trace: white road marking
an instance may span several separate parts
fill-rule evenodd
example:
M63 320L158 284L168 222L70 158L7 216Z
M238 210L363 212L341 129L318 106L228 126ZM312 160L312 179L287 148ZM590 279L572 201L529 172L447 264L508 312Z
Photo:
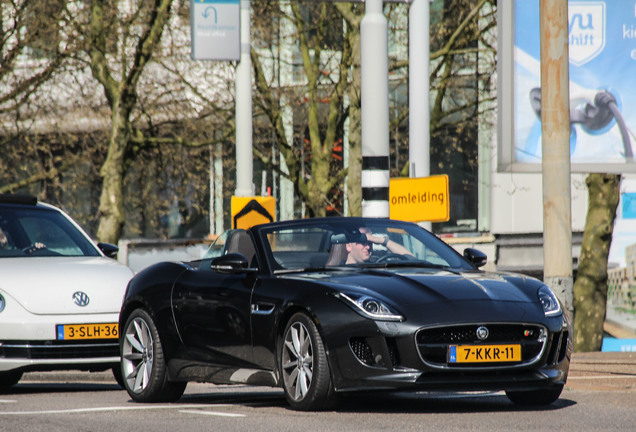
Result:
M0 400L0 403L15 403L18 401L14 400Z
M27 379L22 379L19 383L20 388L21 387L39 385L61 385L68 384L81 386L88 385L114 386L118 386L115 381L91 380L83 380L80 382L71 383L60 380L59 381L53 380L38 380L26 378Z
M247 417L243 414L232 413L220 412L209 411L195 410L179 410L180 413L191 414L197 414L213 416L232 417Z
M59 414L80 413L103 412L118 411L151 410L173 410L213 408L232 406L227 404L199 405L192 404L194 405L173 405L147 406L143 405L135 406L125 406L103 407L83 408L60 410L27 411L0 412L0 416L31 415L42 415Z
M611 375L590 376L572 377L568 377L568 381L573 380L582 380L603 379L625 379L636 378L636 375L631 374L621 375L616 375Z

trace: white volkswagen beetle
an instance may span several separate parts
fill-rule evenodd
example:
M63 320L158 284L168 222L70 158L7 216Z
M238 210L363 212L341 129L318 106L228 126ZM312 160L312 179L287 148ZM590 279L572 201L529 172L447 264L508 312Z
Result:
M119 367L118 316L126 286L133 274L129 268L113 259L117 252L117 246L106 244L95 244L79 225L60 209L37 201L35 197L20 195L0 195L0 387L15 385L26 371L74 369L97 371L111 368L117 381L121 383Z

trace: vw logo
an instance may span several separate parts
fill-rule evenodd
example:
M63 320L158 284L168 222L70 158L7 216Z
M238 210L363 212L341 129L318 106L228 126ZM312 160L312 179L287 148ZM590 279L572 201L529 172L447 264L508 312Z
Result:
M489 335L489 331L486 326L481 326L477 328L476 333L477 338L483 341L487 339Z
M90 300L87 294L83 292L79 291L78 291L73 294L73 302L77 305L83 307L88 305L90 301Z

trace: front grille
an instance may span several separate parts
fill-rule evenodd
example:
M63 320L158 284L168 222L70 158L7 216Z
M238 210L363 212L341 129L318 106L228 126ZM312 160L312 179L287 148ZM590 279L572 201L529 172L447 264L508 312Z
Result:
M420 329L415 336L419 353L422 360L430 366L459 368L464 367L476 367L485 368L503 365L499 363L461 364L448 362L449 346L467 344L483 345L504 344L521 344L521 362L511 363L516 365L531 363L537 360L542 354L546 339L547 332L542 326L521 324L490 323L428 328ZM479 340L477 336L477 328L484 325L488 328L489 336L485 341Z
M105 342L95 341L88 343L84 341L13 341L0 343L0 358L15 359L45 360L68 359L79 359L117 357L120 355L118 342L110 340Z

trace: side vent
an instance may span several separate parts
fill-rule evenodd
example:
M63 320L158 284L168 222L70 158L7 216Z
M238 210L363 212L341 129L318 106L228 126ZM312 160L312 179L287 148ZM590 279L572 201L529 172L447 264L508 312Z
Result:
M349 344L352 351L359 361L368 366L375 367L386 368L397 367L400 363L399 352L397 344L395 340L391 338L385 338L381 337L371 338L355 337L350 339Z
M374 366L376 363L373 357L373 353L370 347L365 338L352 338L349 343L352 350L356 357L363 363L370 366Z

